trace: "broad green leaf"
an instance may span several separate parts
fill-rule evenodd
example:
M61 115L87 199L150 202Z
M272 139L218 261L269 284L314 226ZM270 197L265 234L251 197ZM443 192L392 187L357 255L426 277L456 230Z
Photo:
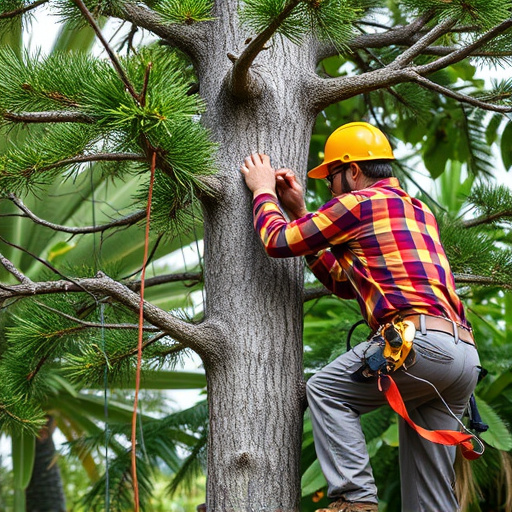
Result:
M326 486L327 483L323 474L320 467L318 460L315 460L308 469L304 473L301 480L302 494L303 497L309 495Z
M512 435L505 423L492 408L483 400L477 398L477 403L483 422L489 424L489 431L482 433L480 437L487 443L493 447L500 450L508 451L512 449Z
M503 132L501 139L501 154L504 166L508 171L512 166L512 122L509 122L506 126Z
M26 489L30 481L34 464L35 456L35 446L36 440L34 435L24 432L12 436L12 456L14 483L14 488L18 490L22 490Z

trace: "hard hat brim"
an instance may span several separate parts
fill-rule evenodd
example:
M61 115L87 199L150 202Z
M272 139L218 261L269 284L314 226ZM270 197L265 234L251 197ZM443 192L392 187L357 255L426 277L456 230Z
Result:
M309 178L318 179L325 179L329 174L328 165L335 162L348 163L360 161L379 160L395 160L394 156L390 157L383 157L377 158L373 157L361 158L361 157L356 160L343 161L341 158L328 161L324 161L323 163L316 167L310 170L307 174Z

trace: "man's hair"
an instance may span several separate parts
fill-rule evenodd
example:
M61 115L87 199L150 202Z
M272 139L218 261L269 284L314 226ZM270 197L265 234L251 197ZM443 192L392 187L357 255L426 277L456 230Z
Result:
M393 176L392 166L389 160L383 159L378 160L358 161L354 163L357 163L361 169L364 175L369 178L376 179L388 178Z

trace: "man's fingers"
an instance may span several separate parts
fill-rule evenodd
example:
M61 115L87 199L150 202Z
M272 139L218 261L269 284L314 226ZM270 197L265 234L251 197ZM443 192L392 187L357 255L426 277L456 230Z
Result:
M247 174L249 173L249 169L244 165L243 164L240 168L240 170L243 174Z

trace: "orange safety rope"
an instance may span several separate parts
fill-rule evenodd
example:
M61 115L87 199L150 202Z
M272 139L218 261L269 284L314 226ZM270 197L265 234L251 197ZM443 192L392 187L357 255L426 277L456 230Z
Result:
M136 463L136 432L137 422L138 400L140 385L141 362L142 356L143 326L144 317L143 313L144 303L144 288L146 265L147 267L149 240L150 218L156 163L156 151L152 156L150 181L146 214L145 241L143 263L141 277L139 314L138 347L137 356L136 381L134 404L132 418L131 443L132 449L131 456L132 478L133 480L135 512L139 512L139 494Z
M418 425L410 418L400 393L396 384L390 375L380 374L378 382L379 390L383 392L391 408L397 413L422 437L432 442L445 445L460 445L462 454L466 459L473 460L479 457L483 454L483 447L481 444L482 452L475 451L471 442L472 439L479 440L473 435L451 430L428 430Z

